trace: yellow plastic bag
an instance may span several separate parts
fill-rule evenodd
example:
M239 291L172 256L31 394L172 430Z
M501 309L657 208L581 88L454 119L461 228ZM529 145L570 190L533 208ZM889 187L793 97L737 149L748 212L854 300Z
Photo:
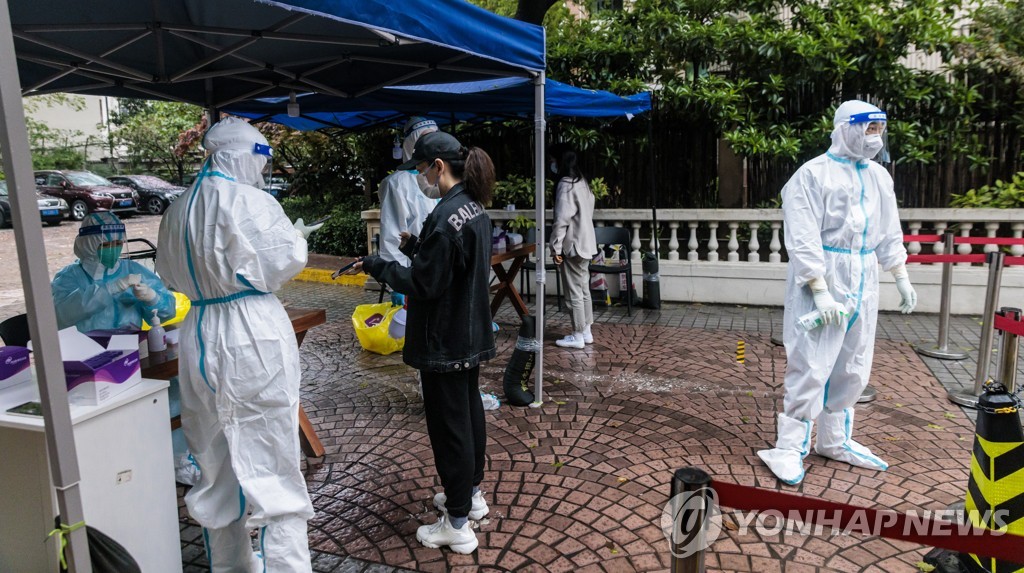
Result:
M394 339L389 334L389 328L394 316L402 307L393 305L388 302L377 304L366 304L357 306L352 316L352 322L355 333L362 347L368 351L383 355L388 355L404 348L404 337L400 339ZM367 320L375 315L381 316L379 322L372 321L368 326Z
M160 324L164 327L182 322L190 309L191 303L187 296L179 292L171 292L175 299L176 307L175 316ZM144 320L141 328L144 332L150 330L150 325Z

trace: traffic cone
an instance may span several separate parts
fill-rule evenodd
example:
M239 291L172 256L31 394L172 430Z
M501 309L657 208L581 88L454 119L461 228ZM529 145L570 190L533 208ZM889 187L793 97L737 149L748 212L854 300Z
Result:
M977 425L971 460L971 468L966 497L965 509L968 519L977 527L1024 536L1024 438L1016 399L1000 384L989 383L979 400ZM980 573L1024 573L1024 563L1015 563L968 554L961 554L961 561L968 571Z

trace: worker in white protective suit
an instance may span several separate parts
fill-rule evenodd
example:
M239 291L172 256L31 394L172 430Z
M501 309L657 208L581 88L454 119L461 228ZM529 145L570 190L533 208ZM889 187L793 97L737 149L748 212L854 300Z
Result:
M262 134L242 120L229 117L210 127L202 142L209 154L192 188L168 208L160 227L157 269L166 282L192 299L192 309L181 328L179 368L182 394L182 423L191 452L201 471L199 483L184 496L190 515L202 525L212 571L311 572L306 521L314 514L300 466L298 409L300 377L298 347L288 315L274 293L306 266L308 234L317 228L289 222L277 200L261 190L272 151ZM249 532L258 527L260 554L254 554Z
M905 267L906 257L892 178L882 166L870 160L883 149L886 115L878 108L862 101L847 101L835 113L830 151L802 165L782 190L786 250L789 258L784 320L784 342L787 355L783 412L778 415L776 448L757 452L778 478L789 485L799 483L804 477L803 459L808 453L815 419L819 423L814 449L819 455L869 469L886 470L887 464L852 438L854 406L868 382L872 363L878 306L878 268L893 274L901 298L900 309L905 315L914 309L917 297ZM817 309L825 324L809 331L797 325L798 318Z
M430 185L424 176L413 170L397 170L381 181L378 191L380 199L380 257L386 261L395 261L405 267L410 267L411 261L400 249L403 232L417 237L424 222L436 204L440 196L436 185ZM425 134L438 131L436 123L432 120L421 117L411 117L405 125L402 146L402 161L410 161L417 140Z
M155 309L162 322L175 316L175 298L153 272L134 261L121 258L125 237L125 226L117 216L110 212L94 212L83 219L73 247L78 260L58 271L51 284L58 324L61 329L74 325L82 332L123 328L140 328L144 319L150 319Z

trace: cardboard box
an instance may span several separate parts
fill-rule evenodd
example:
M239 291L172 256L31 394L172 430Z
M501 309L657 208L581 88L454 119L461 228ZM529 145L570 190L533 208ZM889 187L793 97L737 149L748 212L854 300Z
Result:
M59 336L69 400L73 404L97 406L141 382L141 367L138 348L138 336L134 334L121 335L115 334L110 336L105 346L100 344L88 336L79 332L74 326L60 331Z
M13 346L0 347L0 390L1 390L31 381L30 354L29 348Z

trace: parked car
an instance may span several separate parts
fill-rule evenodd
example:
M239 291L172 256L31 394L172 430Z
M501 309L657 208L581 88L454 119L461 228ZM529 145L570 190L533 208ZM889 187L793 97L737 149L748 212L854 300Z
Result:
M278 199L279 199L289 190L291 183L284 178L274 176L276 177L271 177L271 183L262 189Z
M64 199L70 205L70 215L75 221L80 221L89 213L96 210L110 210L122 216L131 216L137 209L139 202L138 194L132 189L115 185L108 180L88 171L65 171L49 170L35 172L36 185L43 194Z
M37 191L37 202L40 212L41 220L49 225L54 226L60 225L67 216L69 209L68 205L65 200L57 198L42 195ZM0 181L0 227L5 226L12 221L11 212L11 207L8 198L8 190L6 181Z
M108 178L112 183L135 190L140 195L139 211L155 215L161 215L167 207L184 192L187 188L174 185L158 177L149 175L126 175L122 176L113 176Z

